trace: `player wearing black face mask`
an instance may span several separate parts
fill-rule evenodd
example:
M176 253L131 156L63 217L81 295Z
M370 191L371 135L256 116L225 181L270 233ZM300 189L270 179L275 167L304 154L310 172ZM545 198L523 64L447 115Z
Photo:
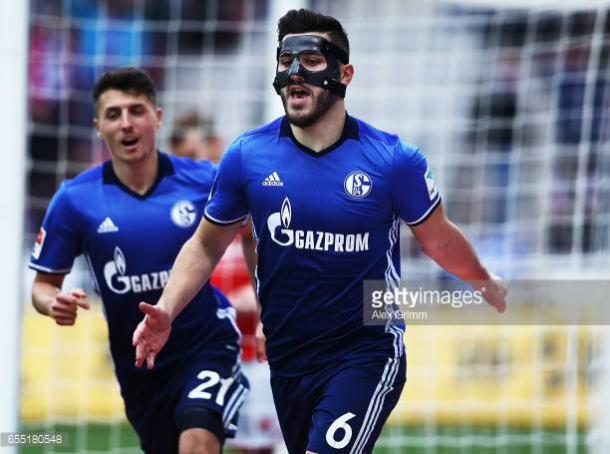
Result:
M349 58L347 52L321 36L313 35L298 35L294 36L287 36L277 50L277 73L273 85L277 93L281 95L281 89L291 84L292 76L300 76L305 83L323 88L342 98L345 98L346 85L339 82L340 74L340 63L349 64ZM315 59L310 62L311 57Z

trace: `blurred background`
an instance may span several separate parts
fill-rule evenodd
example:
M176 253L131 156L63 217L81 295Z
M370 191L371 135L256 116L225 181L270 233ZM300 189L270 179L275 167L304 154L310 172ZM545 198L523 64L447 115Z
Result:
M356 74L345 99L349 113L419 146L428 157L450 218L463 228L490 269L509 279L609 279L610 271L610 3L581 0L540 1L498 0L141 0L30 0L27 10L28 34L26 156L23 269L50 198L62 181L110 157L92 129L91 87L105 70L127 65L145 68L157 83L164 119L159 148L171 149L177 125L195 121L203 138L221 150L240 133L282 115L281 102L272 89L277 19L292 7L307 7L339 18L349 33ZM546 326L415 326L407 328L408 380L403 397L375 450L380 453L610 453L610 330L605 326ZM101 304L80 315L75 328L61 329L32 310L28 297L32 273L24 273L22 289L20 364L8 370L21 369L19 419L22 429L70 432L71 447L56 452L139 452L136 439L126 422L109 355ZM419 250L406 227L402 229L403 276L441 278L441 273ZM217 278L235 299L243 298L248 286L244 266L228 262ZM78 262L71 281L91 289L85 264ZM55 452L49 448L29 452Z

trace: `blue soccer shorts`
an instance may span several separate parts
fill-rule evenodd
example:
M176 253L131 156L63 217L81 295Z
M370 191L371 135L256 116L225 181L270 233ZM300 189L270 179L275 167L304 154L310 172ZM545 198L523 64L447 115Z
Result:
M292 454L302 454L307 450L322 454L348 453L357 454L371 452L385 422L398 401L406 380L406 360L403 356L399 358L379 358L355 362L338 363L306 375L297 377L272 377L271 383L278 416L288 451Z
M171 378L158 380L154 386L148 388L145 395L141 393L138 399L126 398L125 402L127 417L139 436L142 449L147 453L177 453L180 433L191 428L202 428L214 433L221 443L235 435L239 409L249 389L248 381L241 371L241 367L236 357L230 358L200 358L180 370L171 370Z

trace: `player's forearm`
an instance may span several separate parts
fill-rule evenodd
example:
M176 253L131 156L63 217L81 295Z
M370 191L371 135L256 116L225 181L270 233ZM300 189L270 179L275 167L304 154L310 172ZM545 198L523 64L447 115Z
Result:
M51 306L55 298L60 291L58 287L49 283L43 282L34 282L32 289L32 303L37 312L43 315L51 316Z
M200 242L195 236L185 243L177 257L173 267L168 281L158 304L167 311L173 321L195 296L209 279L213 270L220 258L210 251L206 250L205 245Z
M436 242L431 245L424 246L424 252L450 273L467 282L478 281L484 281L490 279L490 275L480 261L474 249L468 240L459 228L454 224L448 221L442 234Z
M215 267L239 229L240 224L236 223L224 226L218 226L203 219L195 233L183 246L177 257L168 281L158 305L165 310L173 321L209 279Z

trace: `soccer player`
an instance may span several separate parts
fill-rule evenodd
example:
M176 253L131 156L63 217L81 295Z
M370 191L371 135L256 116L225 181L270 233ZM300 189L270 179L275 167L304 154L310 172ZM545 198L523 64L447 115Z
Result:
M238 409L247 391L247 382L242 375L239 360L239 333L235 326L235 312L225 297L207 283L191 295L191 304L174 322L174 330L163 353L157 357L152 372L135 368L132 334L142 316L138 306L140 301L158 298L168 278L174 260L181 246L194 233L217 170L211 163L169 156L156 150L156 133L161 124L162 112L156 103L156 92L153 82L145 72L132 68L123 68L103 75L94 86L95 126L99 137L104 140L111 154L111 160L63 183L51 202L34 247L30 267L37 271L32 290L33 304L38 311L53 318L58 325L69 326L75 324L78 308L89 309L85 293L79 289L61 289L65 275L70 272L75 256L85 254L97 292L101 295L109 330L110 348L128 418L139 436L142 449L148 453L219 453L225 438L235 434Z
M170 335L172 322L206 280L245 216L251 215L258 244L258 288L274 400L289 453L370 453L386 419L398 400L405 381L406 369L402 327L391 323L384 326L370 326L363 324L363 280L384 278L390 287L398 283L399 271L399 222L404 220L425 252L445 269L465 281L478 285L488 302L501 313L505 308L506 285L484 268L464 234L446 218L438 191L423 153L396 137L347 114L344 102L345 91L355 72L349 61L349 46L346 33L337 19L307 10L291 10L279 20L276 78L273 85L283 101L286 115L260 128L243 134L231 145L223 159L201 225L179 254L173 272L158 304L150 308L134 334L137 364L153 360Z

